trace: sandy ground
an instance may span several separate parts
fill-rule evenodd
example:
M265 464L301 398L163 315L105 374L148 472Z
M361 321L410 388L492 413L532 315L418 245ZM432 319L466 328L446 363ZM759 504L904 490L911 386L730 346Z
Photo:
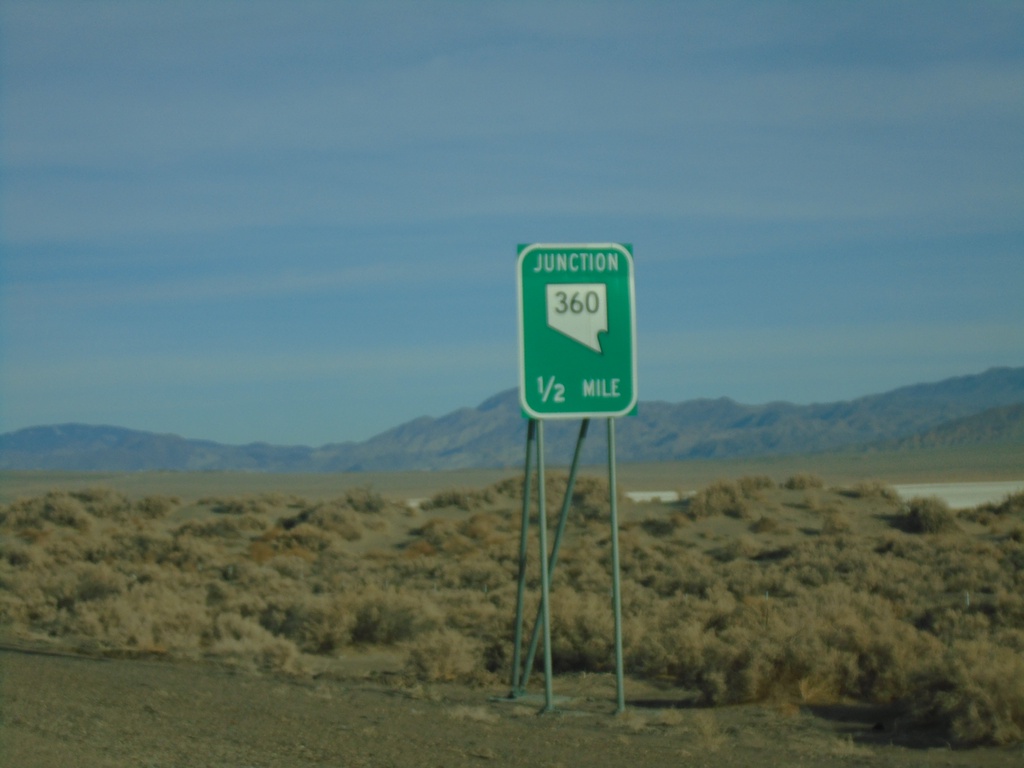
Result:
M623 492L665 491L674 492L697 489L717 479L766 474L780 479L801 471L819 475L829 485L851 484L861 480L879 480L891 484L918 484L1019 481L1024 460L1024 444L991 447L797 456L760 457L722 460L697 460L640 464L618 463L618 483ZM146 472L117 473L44 471L0 471L0 503L9 503L17 498L38 495L56 487L69 489L105 486L133 496L151 494L179 495L186 502L214 494L280 492L298 494L310 499L331 498L350 488L369 488L397 500L428 497L449 488L482 488L507 477L522 477L522 465L514 467L430 472L380 472L311 474ZM550 468L566 465L571 456L548 456ZM584 467L584 474L605 475L606 467Z
M560 676L557 681L558 712L538 716L540 695L513 702L503 700L507 691L445 685L408 687L383 678L329 676L305 681L226 670L215 666L139 660L103 660L5 650L0 653L4 704L0 716L0 764L25 768L201 767L382 766L679 766L970 766L1017 766L1024 760L1022 747L955 750L910 739L886 710L867 707L794 708L766 705L704 709L692 707L641 681L627 681L627 712L613 716L614 680L606 675Z

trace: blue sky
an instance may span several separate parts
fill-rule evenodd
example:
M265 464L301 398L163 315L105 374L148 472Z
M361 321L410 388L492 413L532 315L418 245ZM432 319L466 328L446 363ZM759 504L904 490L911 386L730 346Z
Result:
M630 242L635 248L640 400L728 396L746 402L829 402L1024 361L1024 3L1014 2L231 2L59 2L6 0L0 8L0 279L0 431L69 421L111 424L223 441L316 444L363 439L415 417L471 406L517 383L515 260L517 242Z

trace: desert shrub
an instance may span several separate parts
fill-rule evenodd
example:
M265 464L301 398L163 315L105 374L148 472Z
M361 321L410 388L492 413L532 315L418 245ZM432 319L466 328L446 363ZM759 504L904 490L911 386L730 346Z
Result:
M911 717L917 724L942 727L952 741L967 744L985 744L1006 745L1024 740L1024 657L1017 651L982 641L957 643L934 665L920 674L910 708Z
M0 562L5 562L8 566L19 569L31 569L43 565L46 561L46 557L39 547L32 546L22 541L12 540L0 544Z
M511 541L512 531L506 524L506 519L498 514L478 512L459 525L458 530L460 534L478 542L478 546L500 546L502 542Z
M667 676L671 655L666 640L663 612L652 606L649 610L638 615L630 615L628 621L624 621L623 632L623 643L624 665L628 674L654 679Z
M799 473L788 478L783 484L783 488L790 490L798 490L819 489L824 488L824 481L816 475L804 473Z
M165 517L181 504L181 500L177 497L155 496L147 496L135 502L134 507L134 512L141 517L148 519L159 519Z
M223 547L223 537L218 534L208 536L206 531L201 530L198 534L186 528L174 532L170 546L160 561L161 565L173 567L182 571L197 572L220 567L225 559Z
M757 557L762 552L762 547L753 537L742 535L731 539L723 546L710 552L713 557L720 562L726 563L739 559L749 559Z
M826 512L822 527L822 533L826 535L835 535L847 533L851 530L851 525L847 517L838 511L834 510Z
M467 512L480 508L483 504L483 500L479 492L457 489L448 489L438 492L420 504L420 510L427 511L452 507Z
M315 561L311 558L303 557L296 555L276 555L265 564L283 577L295 580L305 580L312 579L314 570L313 565ZM233 568L238 567L234 564L228 564L223 571L225 578L229 580Z
M1018 491L1008 495L1005 499L995 506L996 513L1003 516L1014 515L1024 515L1024 491Z
M22 529L31 528L43 528L46 523L76 529L80 531L88 530L94 520L86 510L82 502L70 494L62 491L51 491L40 497L15 501L7 507L3 522L9 526Z
M382 512L386 507L386 502L383 496L367 486L351 489L345 492L345 504L357 512L375 514Z
M337 596L313 595L299 592L293 595L283 595L278 599L270 601L261 611L259 624L275 635L286 638L304 652L314 654L332 654L351 642L354 620L343 599Z
M274 541L281 552L286 552L294 555L301 551L312 552L321 552L331 547L336 539L321 527L304 522L290 528L280 536L275 538Z
M116 596L110 595L65 606L59 597L54 610L38 610L34 622L34 629L59 638L68 645L111 651L143 651L149 653L165 653L172 651L183 657L197 651L209 624L202 591L185 583L165 580L138 581ZM65 584L79 586L72 581Z
M78 581L76 589L75 600L83 602L93 600L99 600L115 596L125 592L127 585L127 580L123 574L117 572L108 565L103 563L98 564L82 563L75 570Z
M349 507L335 502L326 502L304 510L296 515L282 519L279 524L282 529L289 531L301 525L306 524L337 535L346 541L352 542L362 538L364 526L359 516Z
M751 532L760 534L771 533L776 533L780 531L781 527L777 519L767 516L762 516L750 526Z
M560 671L603 671L613 667L614 619L610 602L605 595L590 593L581 594L569 589L554 589L551 594L552 629L551 634L553 667Z
M301 523L289 529L278 526L270 528L250 542L248 555L251 559L261 564L275 557L297 557L312 562L325 553L332 550L338 542L338 537L314 525L307 523Z
M669 536L676 530L684 525L688 522L688 518L678 514L673 514L666 517L648 517L641 521L640 526L651 536L657 538L661 538Z
M498 496L521 500L523 495L524 484L522 475L518 475L497 482L491 486L493 493Z
M860 481L851 488L840 489L839 493L852 498L871 499L876 499L885 501L891 504L900 504L900 497L896 490L887 484L876 480Z
M902 698L912 689L911 678L920 669L921 659L933 658L940 641L901 621L886 602L863 597L841 585L830 585L789 600L758 598L737 601L720 594L689 607L690 620L670 630L665 646L670 649L669 672L681 685L698 690L705 704L739 703L777 698L812 697L819 701L837 701L846 697L883 702Z
M264 516L270 512L271 506L265 498L256 496L243 496L239 497L206 497L199 500L198 505L208 506L213 513L225 515L247 515L245 514Z
M298 649L291 641L274 635L254 620L234 613L225 613L217 616L210 633L208 652L224 660L232 661L241 666L270 671L278 671L294 674L301 674L306 672Z
M377 644L390 645L411 639L418 634L435 628L440 622L436 608L414 595L391 590L371 588L364 591L352 605L353 621L351 633L352 642L359 644Z
M932 534L953 532L961 530L956 522L954 514L943 500L936 497L917 497L910 500L906 507L906 511L897 518L896 523L898 527L907 532Z
M333 509L323 509L317 511L309 520L310 524L318 526L342 538L347 542L358 542L362 537L362 531L364 527L359 519L350 513Z
M737 485L744 495L751 498L756 498L760 491L774 489L776 485L774 480L767 476L760 475L756 476L745 476L737 480Z
M483 656L480 643L458 632L443 628L429 632L418 638L410 647L405 670L419 680L433 682L480 682L483 675Z
M239 517L224 517L207 520L190 520L182 524L175 529L175 536L187 536L202 539L238 539L256 530L260 530L258 518L247 514Z
M1024 491L1009 494L999 503L985 503L973 508L962 510L959 514L965 519L982 524L990 525L997 520L1001 520L1013 516L1024 516Z
M688 504L688 512L693 519L697 519L724 514L732 517L743 518L749 514L749 504L747 498L736 483L725 480L720 480L698 491Z
M391 530L391 524L388 518L384 516L376 516L374 517L363 517L362 522L365 529L374 533L383 534L388 534Z
M583 520L607 520L610 513L610 491L607 481L599 478L586 476L577 476L572 493L572 508ZM558 499L560 500L563 494L559 494Z
M475 546L472 541L460 532L460 526L457 522L438 518L432 518L419 528L412 532L423 540L439 550L450 550L467 551Z
M576 518L580 520L606 519L610 512L609 497L610 492L607 480L598 477L586 475L576 475L571 498L571 508L576 514ZM548 512L549 524L556 520L568 487L568 473L553 471L545 475L545 495ZM501 481L492 486L487 492L489 501L495 501L500 497L505 497L521 502L523 493L523 482L521 478ZM535 507L538 493L535 475L531 483L531 498Z
M130 512L132 507L130 500L124 495L111 489L99 487L70 492L70 495L83 503L91 514L97 518L120 519L125 519Z

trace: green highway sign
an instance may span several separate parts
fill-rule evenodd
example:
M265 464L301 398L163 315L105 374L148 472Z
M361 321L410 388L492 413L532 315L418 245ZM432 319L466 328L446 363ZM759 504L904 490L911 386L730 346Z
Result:
M637 374L634 269L631 245L616 244L531 244L518 246L517 276L519 321L520 377L520 401L525 414L532 418L588 418L624 416L634 411L637 403Z

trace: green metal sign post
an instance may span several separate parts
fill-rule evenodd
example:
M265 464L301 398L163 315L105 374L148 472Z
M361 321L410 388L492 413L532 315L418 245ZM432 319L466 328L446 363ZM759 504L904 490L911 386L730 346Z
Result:
M544 641L545 713L553 710L550 616L549 599L551 571L556 567L583 442L590 418L603 417L608 419L608 460L612 563L612 598L618 713L625 710L622 645L614 418L635 412L637 401L636 372L637 368L633 257L631 246L619 244L532 244L518 247L517 275L520 354L520 401L524 414L530 419L527 439L511 698L523 694L541 629ZM547 543L543 422L552 418L583 418L553 546L549 554ZM536 445L536 458L541 577L541 600L525 665L522 659L523 615L533 449Z

